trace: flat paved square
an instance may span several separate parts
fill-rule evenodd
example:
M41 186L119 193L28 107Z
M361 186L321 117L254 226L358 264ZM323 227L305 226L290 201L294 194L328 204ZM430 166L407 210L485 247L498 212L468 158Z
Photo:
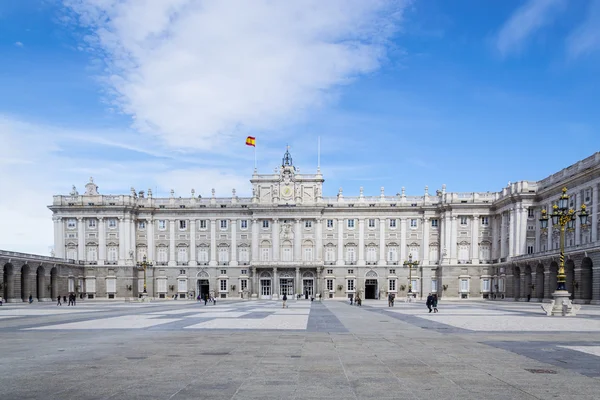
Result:
M397 303L392 309L383 301L364 301L362 308L339 301L312 302L293 299L286 309L277 301L224 301L217 305L186 301L168 301L145 303L83 302L72 308L46 303L0 306L0 398L19 399L341 399L597 399L600 392L600 307L583 305L580 316L568 318L545 317L538 303L440 301L440 313L430 314L423 303Z

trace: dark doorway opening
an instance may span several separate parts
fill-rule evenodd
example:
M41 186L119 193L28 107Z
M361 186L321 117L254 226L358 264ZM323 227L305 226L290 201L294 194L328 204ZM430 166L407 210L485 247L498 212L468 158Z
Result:
M209 280L205 279L200 279L202 280L198 280L198 293L202 299L206 298L209 294Z
M366 279L365 284L365 299L376 299L377 293L377 279Z

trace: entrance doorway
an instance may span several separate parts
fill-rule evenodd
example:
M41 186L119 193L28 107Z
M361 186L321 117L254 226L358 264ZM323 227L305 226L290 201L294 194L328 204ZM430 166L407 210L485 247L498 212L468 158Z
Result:
M197 292L200 296L201 299L205 299L209 294L209 280L207 279L199 279L197 285Z
M261 295L261 299L270 299L272 291L271 290L271 279L265 279L263 277L260 281Z
M288 296L288 298L293 297L294 293L294 280L290 278L280 278L280 293L283 297L284 294Z
M306 300L314 295L314 289L313 284L314 280L312 279L303 279L303 292Z
M377 283L377 279L366 279L365 282L365 299L376 299L377 293L377 288L378 284Z

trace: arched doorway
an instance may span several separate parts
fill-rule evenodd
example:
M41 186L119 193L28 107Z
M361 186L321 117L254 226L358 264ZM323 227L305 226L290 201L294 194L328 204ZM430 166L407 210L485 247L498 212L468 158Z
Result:
M26 264L22 266L21 271L21 298L23 302L29 301L28 300L30 293L31 295L30 278L30 268L28 264Z
M593 268L592 270L593 265L592 261L589 257L585 257L582 261L581 266L581 274L580 291L581 299L587 302L592 301Z
M205 271L200 271L197 275L197 279L196 296L200 296L201 299L205 299L206 297L210 295L210 278L209 274Z
M272 293L272 279L271 275L268 271L264 271L260 273L259 281L260 293L260 298L263 299L271 299Z
M14 268L12 264L8 263L4 265L3 282L3 298L7 301L13 298L14 294Z
M575 265L573 259L568 259L565 264L566 284L566 288L570 293L570 298L573 299L576 297L574 293L578 290L575 286Z
M524 286L525 291L524 294L528 301L530 301L532 294L532 273L530 265L526 265L524 271L524 282L525 288Z
M513 296L516 301L518 301L520 297L521 289L521 274L520 267L516 266L514 267L513 268Z
M36 287L37 297L38 301L42 301L44 297L44 293L46 292L45 287L45 282L44 278L45 274L45 270L43 266L40 265L37 269L36 274Z
M557 286L558 264L554 261L550 264L548 283L549 294L555 293Z
M308 299L314 296L315 292L314 283L314 275L311 271L307 271L303 273L302 279L303 289L303 293L305 297L305 299Z
M545 296L544 291L544 267L542 264L538 264L536 270L535 296L541 301Z
M364 299L376 299L378 290L378 275L375 271L371 270L365 274L365 292Z
M58 293L58 271L57 267L53 267L51 270L51 297L54 301L55 300L59 294Z

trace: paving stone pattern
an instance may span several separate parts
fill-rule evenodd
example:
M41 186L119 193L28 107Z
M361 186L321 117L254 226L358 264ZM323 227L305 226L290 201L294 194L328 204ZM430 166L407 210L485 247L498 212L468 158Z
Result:
M69 307L39 303L1 306L0 314L0 399L375 399L597 399L600 392L600 306L584 306L580 316L573 318L544 317L539 304L503 302L441 302L439 314L429 314L423 303L397 303L392 309L383 301L364 301L362 308L338 301L319 302L289 301L287 309L275 301L224 301L214 305L184 301L137 303L111 303L96 301Z

